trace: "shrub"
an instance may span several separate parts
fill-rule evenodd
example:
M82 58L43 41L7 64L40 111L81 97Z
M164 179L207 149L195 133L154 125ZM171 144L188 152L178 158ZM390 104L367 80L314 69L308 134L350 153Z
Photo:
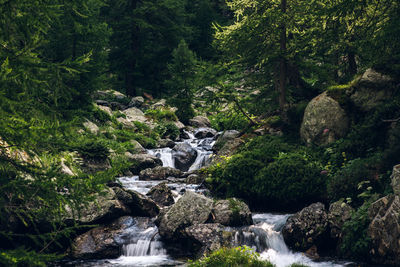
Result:
M174 111L173 111L169 109L147 109L145 113L146 116L156 121L176 121L178 120L177 116Z
M369 256L370 244L371 240L367 233L368 227L370 223L368 214L368 210L370 206L377 198L376 196L373 196L354 212L352 214L351 219L345 222L342 229L342 241L339 247L340 252L343 256L358 259L366 260Z
M155 130L161 138L169 138L173 140L175 140L179 137L180 133L180 131L179 129L174 123L170 122L165 122L167 123L162 123L156 126L155 129Z
M245 129L249 124L249 120L241 113L234 110L230 110L223 112L219 112L214 115L209 116L211 127L217 130L217 131L232 130L230 129L240 130Z
M29 251L23 248L17 248L19 249L2 251L0 253L0 266L16 267L19 266L36 266L40 267L41 266L45 267L47 262L56 260L62 258L53 254L44 254L38 253L34 251Z
M100 159L104 159L108 157L109 153L109 151L107 147L103 142L96 139L93 140L89 139L84 139L82 143L76 145L74 148L76 150L85 158Z
M346 164L331 177L328 182L327 189L329 199L333 202L342 198L350 198L354 201L358 201L357 196L360 193L357 188L360 183L364 181L368 181L372 182L372 186L376 184L376 177L377 173L374 171L373 166L376 162L375 158L371 158L367 159L357 159L350 161Z
M315 161L309 161L305 156L296 152L292 152L287 154L283 154L277 159L259 171L254 182L254 190L259 200L270 205L286 208L295 209L301 207L305 204L308 204L322 199L323 194L325 191L325 178L320 174L321 168Z
M238 247L234 248L222 248L213 252L209 255L202 258L194 262L190 262L189 265L191 267L251 267L275 267L272 263L260 259L258 254L251 249L247 247Z

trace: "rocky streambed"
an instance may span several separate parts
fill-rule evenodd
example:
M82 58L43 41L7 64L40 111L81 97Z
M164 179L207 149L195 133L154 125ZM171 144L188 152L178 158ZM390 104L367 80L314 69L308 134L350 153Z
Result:
M299 215L261 213L253 214L245 203L237 199L213 200L206 188L202 185L204 178L197 170L210 163L213 155L213 147L218 135L215 130L208 128L202 128L189 132L184 132L184 140L169 146L151 150L134 157L143 159L132 171L138 174L119 178L120 184L110 184L110 191L99 204L100 213L93 222L101 225L77 237L70 250L71 260L57 264L65 266L172 266L183 265L188 257L199 256L206 252L225 246L235 246L244 245L254 248L263 258L272 262L278 267L284 267L296 262L311 266L346 266L352 263L316 260L302 253L294 252L286 245L282 232L286 235L285 239L293 241L292 248L305 235L310 242L319 242L318 233L312 234ZM318 219L327 215L327 213L319 212L318 207L308 212L316 216L304 216L310 224L318 223ZM230 132L222 136L233 136L238 133ZM322 222L323 227L329 223Z

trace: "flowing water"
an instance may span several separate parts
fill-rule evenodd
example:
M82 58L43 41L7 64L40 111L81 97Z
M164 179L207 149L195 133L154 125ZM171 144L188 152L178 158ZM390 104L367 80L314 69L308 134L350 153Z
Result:
M254 225L240 228L230 228L234 233L234 237L233 246L245 245L250 247L259 253L262 259L269 260L278 267L286 267L293 263L301 263L312 267L316 266L327 267L346 266L346 263L324 262L314 262L303 254L291 251L286 245L281 234L281 230L290 214L280 214L260 213L258 214L253 214ZM77 266L175 266L184 265L184 263L174 260L168 255L165 247L160 238L157 228L154 223L154 218L139 218L133 218L134 222L131 227L125 229L121 237L123 245L121 251L121 257L113 260L103 260L92 263L86 262ZM197 152L197 157L192 165L190 166L189 171L198 169L206 165L211 161L212 151L211 149L214 143L213 138L198 139L194 138L193 134L188 133L189 139L183 141L193 147ZM152 187L163 181L140 181L137 175L132 177L123 177L119 179L123 186L129 189L134 190L142 194L146 194ZM203 194L205 190L201 188L201 185L187 184L174 180L170 180L166 183L172 190L175 195L176 200L187 190L191 190ZM175 167L173 156L173 149L169 148L162 148L158 149L149 150L148 153L155 155L161 159L164 166Z

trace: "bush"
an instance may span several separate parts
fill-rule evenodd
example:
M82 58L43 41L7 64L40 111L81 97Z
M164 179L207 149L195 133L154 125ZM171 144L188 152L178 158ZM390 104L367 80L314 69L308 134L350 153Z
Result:
M305 204L309 204L321 200L324 193L326 184L325 179L321 174L320 166L315 163L317 162L310 161L302 155L295 152L292 152L287 154L283 154L276 160L260 170L255 178L254 185L254 190L259 200L269 205L292 209L301 208Z
M259 259L259 255L251 249L247 247L238 247L234 248L222 248L213 252L209 255L202 258L194 262L189 262L189 267L274 267L273 263Z
M85 158L98 159L105 159L109 156L109 151L107 147L103 142L96 139L93 140L89 139L85 139L82 143L75 146L74 149L78 151L81 155L81 156Z
M147 109L145 113L146 116L156 121L177 121L178 119L174 111L173 111L169 109Z
M155 129L155 130L161 138L169 138L173 140L175 140L179 137L180 133L180 131L179 129L174 123L170 122L165 122L167 123L162 123L156 126Z
M233 129L238 130L242 130L246 128L249 124L249 120L241 113L234 110L227 110L229 111L222 112L218 112L217 114L209 116L211 127L219 131L229 130Z
M29 251L23 248L17 248L19 249L2 251L0 253L0 266L16 267L19 266L35 266L39 267L41 266L45 267L47 262L56 260L62 258L53 254L44 254L38 253L34 251Z
M369 158L367 159L357 159L350 161L346 164L331 177L328 182L327 189L329 199L333 202L342 198L350 198L357 204L358 199L357 197L360 192L358 190L358 186L361 182L366 181L371 182L371 185L376 185L376 176L377 174L375 169L374 171L374 164L376 164L376 158Z
M370 223L368 214L368 210L370 206L377 198L376 196L372 196L369 200L364 203L361 207L352 214L351 219L345 222L342 229L343 234L342 237L342 241L339 248L340 252L344 257L348 257L360 260L364 260L368 259L369 255L370 245L371 240L367 233L368 227Z
M252 207L265 209L267 205L269 209L288 208L292 209L299 208L301 205L308 204L314 201L320 200L326 189L325 177L321 173L322 165L319 161L319 154L309 148L301 147L297 147L284 142L282 138L270 137L258 137L245 145L241 152L223 161L209 167L207 171L209 175L207 182L213 192L225 197L237 197L245 199Z

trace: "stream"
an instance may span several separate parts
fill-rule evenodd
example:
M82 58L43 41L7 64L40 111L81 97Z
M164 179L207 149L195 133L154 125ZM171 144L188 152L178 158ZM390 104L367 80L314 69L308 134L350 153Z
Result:
M285 267L293 263L300 263L311 267L318 266L325 267L348 266L352 263L330 261L316 262L313 261L302 253L291 251L286 245L281 234L281 230L290 214L253 213L253 217L254 225L231 229L234 233L234 246L245 245L252 248L259 253L261 258L272 262L278 267ZM124 230L123 235L119 238L123 239L123 245L121 249L121 256L116 259L90 261L75 263L72 265L85 267L88 266L183 266L186 264L168 255L167 250L160 237L153 218L136 217L132 219L131 226ZM196 139L192 133L187 133L188 138L182 142L190 145L197 153L197 157L188 169L189 172L200 168L206 165L211 161L212 154L212 147L215 142L214 138ZM164 181L140 181L138 176L122 177L119 180L125 188L137 191L142 194L146 194L152 187ZM206 194L207 190L200 185L194 184L187 184L171 179L166 182L174 194L175 201L183 195L185 191L190 190L197 193ZM173 153L177 152L170 148L160 148L147 151L149 153L158 157L162 160L164 167L175 167Z

